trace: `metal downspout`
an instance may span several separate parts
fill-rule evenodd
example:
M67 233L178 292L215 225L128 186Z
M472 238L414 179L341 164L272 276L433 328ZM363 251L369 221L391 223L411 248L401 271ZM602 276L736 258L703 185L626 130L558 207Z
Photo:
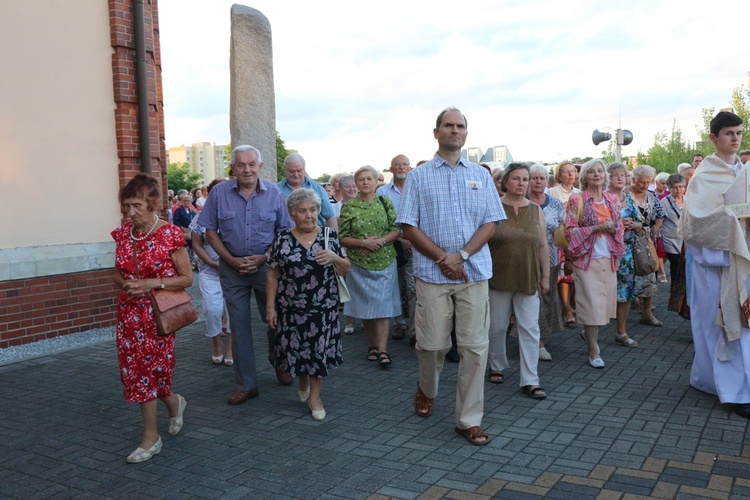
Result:
M134 0L134 17L135 39L136 65L136 78L137 96L139 120L139 137L141 157L141 171L148 174L152 173L151 160L150 123L149 116L148 87L147 83L148 79L146 53L145 30L144 0Z

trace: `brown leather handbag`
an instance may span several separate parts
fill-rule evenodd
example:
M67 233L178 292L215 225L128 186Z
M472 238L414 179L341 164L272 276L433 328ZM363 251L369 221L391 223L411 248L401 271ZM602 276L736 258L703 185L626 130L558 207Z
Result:
M180 329L192 323L198 319L199 313L192 303L192 298L184 289L180 290L168 290L161 289L154 290L147 295L151 304L158 335L163 336L167 336L177 332ZM136 274L136 278L139 279L138 259L138 255L136 242L133 242L134 262Z
M148 296L152 306L154 317L156 323L158 335L165 336L176 332L180 329L192 323L198 319L199 313L192 303L192 297L184 290L154 290Z

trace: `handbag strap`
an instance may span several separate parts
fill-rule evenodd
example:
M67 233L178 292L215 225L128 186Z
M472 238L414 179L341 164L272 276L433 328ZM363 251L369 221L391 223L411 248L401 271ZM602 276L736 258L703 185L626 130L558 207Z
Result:
M385 200L385 196L383 195L379 195L378 197L384 209L386 217L386 224L390 225L390 214Z
M330 227L325 227L324 230L324 250L328 250L329 248L329 243Z
M671 196L667 196L666 198L676 215L678 220L680 219L680 212L678 208L675 203L675 199L674 201Z
M137 241L133 241L131 238L131 241L133 249L133 257L135 273L136 279L140 279L139 274L138 258L137 245Z

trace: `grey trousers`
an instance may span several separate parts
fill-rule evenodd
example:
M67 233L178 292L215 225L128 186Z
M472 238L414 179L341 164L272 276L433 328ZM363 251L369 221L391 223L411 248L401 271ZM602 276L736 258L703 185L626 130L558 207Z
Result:
M250 275L242 275L224 262L220 262L219 274L222 289L226 303L231 325L233 364L236 382L239 390L247 391L257 388L256 364L254 352L252 330L252 295L255 291L255 301L261 318L265 323L266 295L266 285L267 265ZM273 360L273 351L275 340L275 332L267 331L269 346L269 359Z

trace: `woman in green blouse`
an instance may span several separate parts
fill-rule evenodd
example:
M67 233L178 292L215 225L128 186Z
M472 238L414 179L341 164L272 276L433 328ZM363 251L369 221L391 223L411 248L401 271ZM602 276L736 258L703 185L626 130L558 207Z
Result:
M401 314L395 250L391 244L400 236L395 220L397 215L389 197L375 195L378 181L378 171L370 166L363 166L355 172L355 182L359 191L359 196L350 200L342 207L339 222L339 235L352 266L346 279L352 300L344 304L344 315L361 319L369 341L368 360L377 361L384 369L392 364L387 348L390 319Z

